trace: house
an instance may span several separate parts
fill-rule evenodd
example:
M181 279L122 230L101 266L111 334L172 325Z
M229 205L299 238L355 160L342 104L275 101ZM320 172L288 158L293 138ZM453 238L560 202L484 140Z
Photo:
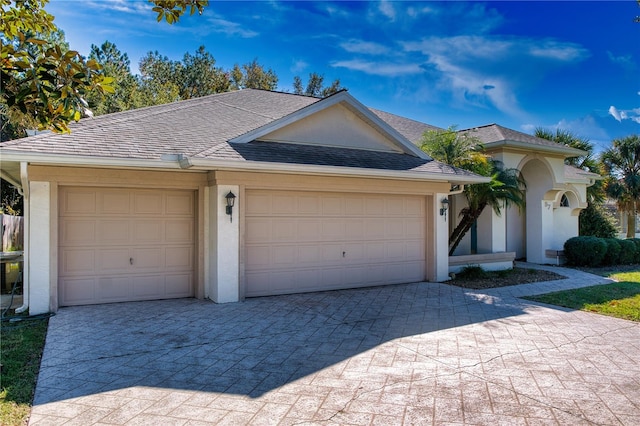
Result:
M3 175L20 184L25 195L25 297L32 314L56 310L60 306L182 297L210 298L217 302L234 302L246 297L407 282L447 280L448 272L446 217L439 214L441 200L447 197L452 185L484 182L483 178L432 160L410 141L429 126L389 114L370 110L344 91L323 99L249 89L87 119L73 125L71 134L43 134L1 144Z
M86 119L72 125L72 134L42 134L3 143L0 148L2 176L21 187L25 197L25 307L33 314L54 311L62 306L186 297L209 298L218 303L238 301L248 297L421 281L446 281L449 275L448 230L462 204L452 189L489 180L433 160L415 145L422 133L434 127L364 106L345 90L323 99L276 92L248 89ZM474 129L492 153L510 165L521 166L532 194L525 216L514 222L512 211L502 217L486 216L478 226L476 253L510 251L545 262L539 251L559 246L561 234L546 235L549 220L566 228L566 234L577 235L577 212L585 206L585 189L591 177L564 168L563 158L582 153L496 126ZM537 240L529 232L537 225L544 235ZM453 208L448 212L442 202L451 198ZM555 213L566 201L570 209ZM470 253L472 244L463 244Z
M586 155L583 151L497 125L493 124L460 131L480 140L484 147L484 152L502 163L504 167L519 169L527 184L525 209L521 211L516 207L510 207L500 215L487 208L478 220L477 225L459 246L454 255L462 256L471 254L510 253L514 258L542 264L559 262L558 255L567 239L578 235L578 217L581 210L587 207L587 190L601 176L564 164L566 158ZM451 196L452 213L455 217L466 204L463 195Z

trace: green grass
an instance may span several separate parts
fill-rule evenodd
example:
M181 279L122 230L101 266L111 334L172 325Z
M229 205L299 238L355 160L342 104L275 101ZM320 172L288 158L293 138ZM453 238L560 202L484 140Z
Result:
M0 424L9 426L26 424L29 416L34 394L48 323L48 319L41 319L37 320L27 320L14 323L3 321L0 332L0 362L2 366L2 371L0 383Z
M528 297L526 299L569 308L602 314L624 319L640 322L640 271L632 271L634 272L613 273L608 276L618 281L617 283L595 286Z

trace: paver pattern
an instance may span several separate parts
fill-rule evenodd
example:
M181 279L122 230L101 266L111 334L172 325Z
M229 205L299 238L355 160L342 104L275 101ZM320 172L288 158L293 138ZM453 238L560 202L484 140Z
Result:
M63 308L51 319L30 424L163 425L302 425L453 424L476 425L640 425L640 323L532 303L516 297L605 282L603 278L571 270L552 268L570 277L564 280L479 291L471 291L443 284L421 283L318 293L250 299L240 303L218 305L208 301L188 299Z

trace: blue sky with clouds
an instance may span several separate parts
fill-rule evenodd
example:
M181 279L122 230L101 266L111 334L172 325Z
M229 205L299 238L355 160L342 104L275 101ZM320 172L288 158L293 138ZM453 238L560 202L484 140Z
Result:
M291 91L294 75L305 77L311 72L322 73L329 82L338 77L349 92L366 105L442 127L453 125L463 128L495 123L531 134L536 127L561 128L588 138L600 148L606 147L613 138L640 133L640 24L632 21L640 11L635 1L532 1L460 2L381 1L375 2L212 1L202 16L186 16L176 25L157 23L150 4L142 0L52 0L46 9L56 17L55 23L64 30L72 48L88 55L91 46L109 40L130 57L134 73L141 57L148 51L157 51L176 60L204 45L222 67L227 68L256 59L278 73L280 90Z

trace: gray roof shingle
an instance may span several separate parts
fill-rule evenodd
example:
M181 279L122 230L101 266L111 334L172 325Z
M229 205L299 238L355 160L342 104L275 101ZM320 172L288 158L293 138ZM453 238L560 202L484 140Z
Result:
M502 142L514 142L528 145L544 149L563 151L570 156L577 156L582 154L582 151L577 150L558 143L504 127L497 124L490 124L488 125L462 130L459 133L467 133L472 136L476 137L489 148L492 144L496 144Z
M296 112L322 99L279 92L246 89L239 91L222 93L184 101L95 117L71 124L71 134L58 134L48 133L6 142L1 145L1 150L89 157L146 159L157 160L168 154L182 154L193 159L316 165L441 174L452 176L473 177L471 173L431 160L405 154L319 146L268 142L232 143L228 141ZM372 112L412 142L416 142L425 130L435 129L435 127L378 110Z

